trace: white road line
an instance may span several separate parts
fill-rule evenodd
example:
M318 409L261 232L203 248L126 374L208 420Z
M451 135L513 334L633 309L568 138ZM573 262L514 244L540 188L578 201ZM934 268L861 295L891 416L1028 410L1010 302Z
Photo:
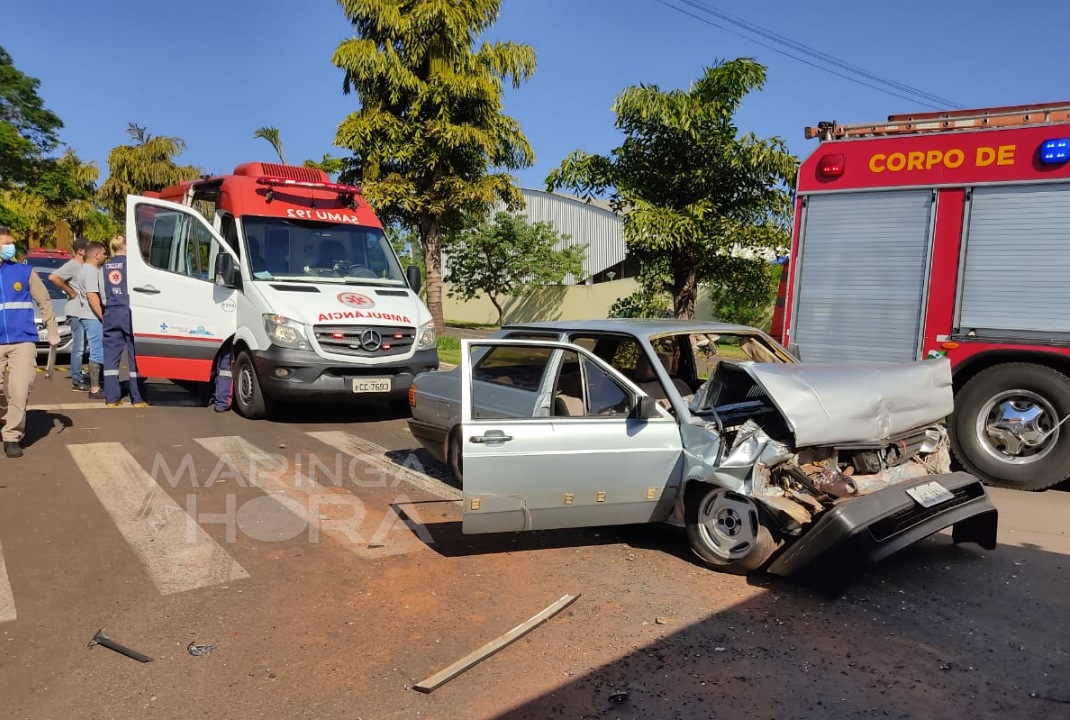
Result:
M263 490L283 508L298 518L311 543L323 535L341 543L358 556L372 558L413 552L427 549L423 540L408 529L392 508L380 509L364 502L352 493L326 487L290 464L293 457L267 453L238 435L207 438L196 438L196 442L226 463L227 470L238 473L250 484ZM291 524L279 519L277 513L259 512L245 512L239 509L239 525L245 534L261 540L282 539L272 537L272 528L263 524L274 524L290 539L298 534L280 528L289 528ZM330 478L339 488L347 480L340 472Z
M3 554L2 546L0 546L0 623L14 621L16 618L16 609L12 590L6 568L6 563Z
M322 432L306 432L307 435L346 454L356 458L386 473L386 477L403 481L418 489L444 499L460 501L462 497L461 492L447 484L416 471L409 467L395 463L386 456L388 449L349 433L338 431L324 431Z
M69 444L69 450L80 470L128 543L136 553L159 592L164 595L210 586L248 577L248 573L185 512L142 468L134 457L119 443Z

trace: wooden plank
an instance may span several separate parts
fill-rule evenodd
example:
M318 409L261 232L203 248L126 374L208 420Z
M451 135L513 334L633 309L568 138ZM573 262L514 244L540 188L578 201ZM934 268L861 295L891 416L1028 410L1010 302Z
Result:
M555 602L531 618L461 659L417 684L414 689L423 693L430 693L442 685L488 658L522 637L572 604L581 595L565 595Z

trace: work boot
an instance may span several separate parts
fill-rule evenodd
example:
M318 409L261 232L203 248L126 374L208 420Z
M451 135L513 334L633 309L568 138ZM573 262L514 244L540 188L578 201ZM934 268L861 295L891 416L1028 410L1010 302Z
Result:
M12 441L3 441L5 455L10 458L18 458L23 456L23 450L18 442Z
M89 384L85 379L80 379L72 382L72 389L75 391L80 391L82 392L87 391L91 388Z

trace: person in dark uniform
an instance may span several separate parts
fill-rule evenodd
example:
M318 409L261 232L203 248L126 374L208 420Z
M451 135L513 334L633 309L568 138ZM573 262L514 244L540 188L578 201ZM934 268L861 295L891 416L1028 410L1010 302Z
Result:
M111 259L103 264L104 292L107 300L104 311L103 327L104 362L103 379L106 407L119 407L122 397L119 376L119 368L124 348L126 349L129 372L129 393L133 407L147 407L148 403L144 399L137 367L127 280L126 243L124 236L117 236L110 241Z

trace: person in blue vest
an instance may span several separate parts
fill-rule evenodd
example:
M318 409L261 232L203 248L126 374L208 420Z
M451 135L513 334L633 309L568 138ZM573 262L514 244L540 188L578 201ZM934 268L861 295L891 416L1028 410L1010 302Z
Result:
M2 439L5 455L11 459L23 456L21 444L24 435L27 399L36 374L36 344L39 338L34 316L33 304L38 305L50 345L57 346L60 338L50 296L44 284L32 266L15 262L17 247L9 229L0 226L0 390L7 400L7 409L3 419Z
M129 395L133 407L147 407L137 366L128 288L127 271L126 241L124 236L117 236L110 241L111 259L103 264L105 303L103 322L103 386L107 408L121 406L121 388L119 376L119 368L124 348L126 350L129 373Z

